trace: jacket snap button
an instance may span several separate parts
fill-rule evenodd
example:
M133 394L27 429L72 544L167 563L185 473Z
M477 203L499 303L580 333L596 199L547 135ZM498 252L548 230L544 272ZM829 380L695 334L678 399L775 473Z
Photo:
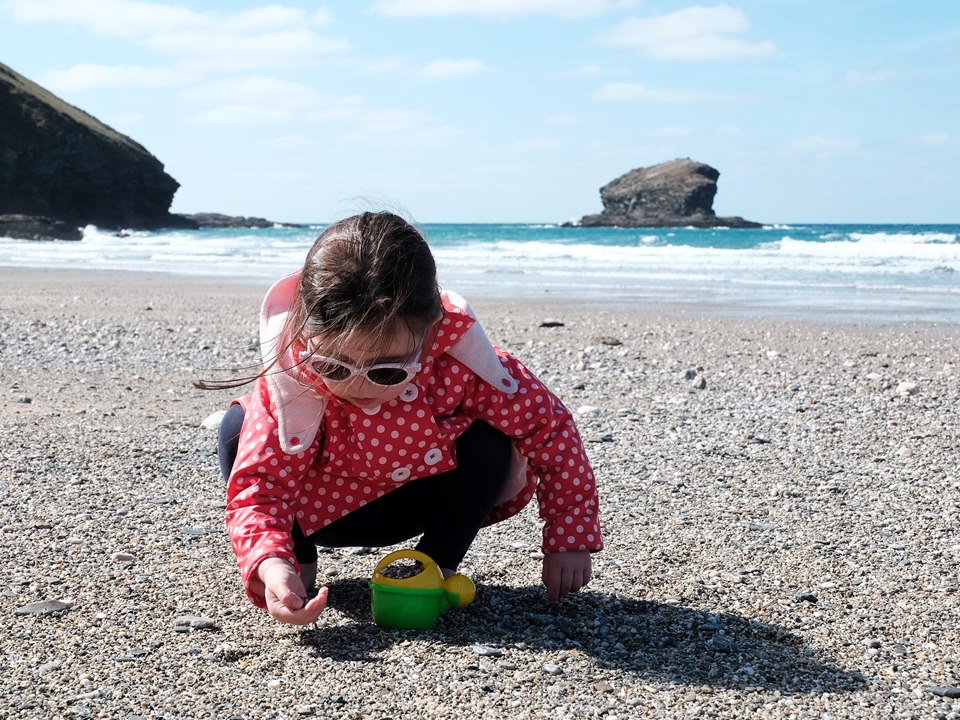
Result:
M438 463L442 458L442 452L439 448L434 448L427 452L424 456L424 462L428 465L434 465Z
M402 401L409 402L415 400L419 394L419 389L415 384L411 383L407 385L399 396Z
M406 467L399 467L392 471L390 474L391 479L396 482L402 482L406 480L410 477L411 472L410 468Z

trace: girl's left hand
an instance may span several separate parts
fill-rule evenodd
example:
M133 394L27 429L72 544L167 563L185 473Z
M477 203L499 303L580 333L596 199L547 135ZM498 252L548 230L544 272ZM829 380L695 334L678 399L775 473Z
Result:
M592 560L590 551L570 551L568 552L548 553L544 555L542 579L548 593L548 602L553 603L568 593L575 592L588 584L592 576Z

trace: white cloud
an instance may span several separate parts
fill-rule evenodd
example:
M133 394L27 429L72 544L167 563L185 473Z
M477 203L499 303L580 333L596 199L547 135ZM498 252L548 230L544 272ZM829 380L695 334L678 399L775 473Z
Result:
M574 69L561 75L563 77L595 77L603 73L601 66L594 64L587 64Z
M853 151L859 148L860 144L856 141L839 138L820 136L811 136L790 141L783 146L784 150L790 153L833 155Z
M650 130L648 134L655 137L667 138L674 137L684 137L693 135L694 131L688 127L662 127L660 128L655 128Z
M938 148L946 147L960 143L960 136L953 135L945 132L940 132L914 136L907 139L909 143L917 146Z
M565 145L564 141L558 138L544 137L535 137L516 141L507 148L506 152L511 153L526 153L549 149L553 149Z
M462 59L458 60L442 59L430 63L424 67L421 73L425 77L442 79L446 79L478 74L483 72L487 69L482 62L474 59Z
M360 96L336 96L319 92L310 86L266 76L254 75L243 77L232 77L210 82L190 89L184 96L191 108L199 108L191 118L195 123L208 125L261 126L291 127L288 135L276 135L277 147L291 146L314 133L310 126L321 125L335 126L344 129L337 141L367 146L439 147L447 145L461 137L461 132L455 128L437 123L433 117L424 111L400 108L367 106Z
M349 107L359 105L360 99L356 97L336 97L323 94L309 86L265 76L253 75L244 77L233 77L205 83L190 90L185 96L193 107L201 107L192 117L193 121L202 124L229 125L248 125L277 124L289 121L297 117L315 116L327 107L340 112Z
M605 13L612 4L606 0L378 0L373 7L375 12L387 16L408 17L466 15L481 16L511 16L550 15L562 17L582 17Z
M601 101L622 102L677 103L700 102L726 102L736 99L732 97L716 93L687 90L667 90L653 89L640 84L616 82L605 84L594 94L594 98Z
M889 68L877 69L879 70L867 71L851 70L845 74L844 79L847 84L856 85L883 85L891 83L901 79L902 75L896 70Z
M749 20L740 10L724 5L713 7L695 6L664 15L646 18L630 18L617 25L600 37L600 43L608 45L632 47L644 55L659 60L707 61L712 60L737 60L772 56L776 51L775 45L768 41L752 43L737 37L749 30Z
M198 12L185 7L141 0L18 0L7 0L4 6L14 20L23 23L56 22L77 26L98 35L121 38L159 52L179 56L190 66L232 70L297 64L312 56L344 50L349 46L345 40L325 38L316 34L310 26L325 23L329 17L322 8L310 13L298 8L269 5L236 12Z
M58 93L76 92L102 88L139 87L157 87L172 86L189 83L193 78L193 74L164 68L156 68L137 66L108 66L88 64L81 64L65 70L51 70L41 77L40 84Z
M406 67L409 63L408 59L401 57L394 57L371 61L361 66L361 69L365 72L374 73L378 74L398 71Z

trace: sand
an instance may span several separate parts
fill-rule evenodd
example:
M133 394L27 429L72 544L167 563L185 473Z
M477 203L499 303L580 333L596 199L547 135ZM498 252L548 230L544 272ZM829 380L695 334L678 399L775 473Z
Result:
M371 624L366 581L384 550L344 549L321 554L320 576L331 589L331 607L308 629L281 626L245 600L223 528L223 488L216 468L215 431L201 423L229 402L232 393L195 390L190 380L253 361L257 311L264 286L158 275L0 268L0 554L0 718L427 718L960 717L960 535L959 325L831 323L725 315L708 308L546 301L479 300L473 303L492 339L517 353L575 411L599 480L607 549L595 557L595 578L588 589L549 610L539 580L539 521L533 509L481 533L464 566L480 586L477 601L465 610L447 612L430 632L384 631Z

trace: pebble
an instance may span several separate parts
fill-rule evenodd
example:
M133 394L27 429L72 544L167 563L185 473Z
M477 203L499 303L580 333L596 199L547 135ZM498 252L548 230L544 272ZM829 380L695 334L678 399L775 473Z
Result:
M897 386L896 391L898 395L905 396L915 395L918 391L918 385L914 382L900 382Z
M185 614L174 619L173 624L174 631L181 633L199 629L213 629L217 627L215 621L207 617L191 614Z
M563 671L562 667L556 664L552 663L547 663L543 665L543 669L547 674L554 675L562 675Z
M115 552L111 557L114 562L123 563L132 563L136 562L137 558L132 554L124 552Z
M930 686L928 689L930 693L937 696L955 699L960 699L960 686Z
M56 600L46 600L29 603L17 608L14 612L19 615L44 615L61 612L70 609L73 605L72 601Z
M502 650L490 646L479 644L475 644L471 646L472 652L478 655L486 657L499 657L503 655Z
M225 416L226 412L225 410L221 410L214 412L203 419L200 425L203 429L212 430L216 430L219 428L224 416Z
M577 408L577 414L584 416L596 416L601 414L602 408L596 406L588 405L584 405Z
M539 327L546 328L563 327L565 326L564 322L556 319L548 318L540 321Z

